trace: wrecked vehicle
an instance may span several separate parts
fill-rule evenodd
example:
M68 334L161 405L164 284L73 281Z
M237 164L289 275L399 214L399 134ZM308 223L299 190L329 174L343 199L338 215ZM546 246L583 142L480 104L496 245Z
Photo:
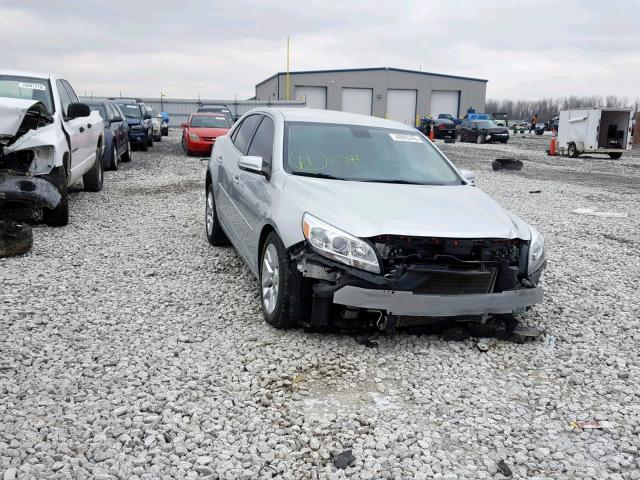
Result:
M103 121L97 112L92 113L87 105L79 102L75 93L67 81L53 75L0 71L0 208L6 204L21 203L43 208L43 221L50 226L62 226L67 224L69 215L67 190L68 186L82 178L87 191L101 191L103 183L103 170L101 161L103 146Z
M206 235L212 246L231 242L260 281L263 314L267 322L278 328L294 326L358 325L385 330L391 325L401 326L445 318L482 323L493 317L522 313L544 298L539 282L546 263L544 236L475 187L473 173L458 170L434 144L416 130L399 123L373 117L324 110L271 108L253 110L244 115L226 136L219 138L212 152L206 176Z

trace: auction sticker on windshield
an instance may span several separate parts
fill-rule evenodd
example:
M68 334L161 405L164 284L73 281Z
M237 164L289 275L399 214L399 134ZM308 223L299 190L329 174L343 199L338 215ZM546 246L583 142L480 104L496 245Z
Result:
M389 133L389 135L394 141L399 142L407 142L422 143L422 141L418 135L409 134L393 133Z
M39 90L44 91L47 89L44 85L36 83L33 83L19 82L17 87L21 88L33 90Z

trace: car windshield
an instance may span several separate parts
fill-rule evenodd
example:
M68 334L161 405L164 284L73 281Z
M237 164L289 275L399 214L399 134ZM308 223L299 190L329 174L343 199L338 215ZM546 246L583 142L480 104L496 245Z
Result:
M90 110L93 111L97 111L103 119L103 120L107 120L107 114L104 105L98 104L89 104Z
M0 75L0 97L22 99L39 101L44 104L48 111L52 114L55 110L51 93L49 81L45 79L19 76Z
M226 118L221 116L196 116L192 117L190 127L214 128L229 128L229 124Z
M127 118L142 119L142 112L139 106L135 104L129 104L123 103L125 104L118 104L121 110Z
M417 132L365 126L295 122L286 122L285 127L285 170L291 174L352 181L433 185L459 185L463 183L452 167L438 151Z
M477 124L479 128L483 128L483 129L487 128L491 128L498 127L498 126L495 122L487 120L483 120L485 121L476 121L475 123Z

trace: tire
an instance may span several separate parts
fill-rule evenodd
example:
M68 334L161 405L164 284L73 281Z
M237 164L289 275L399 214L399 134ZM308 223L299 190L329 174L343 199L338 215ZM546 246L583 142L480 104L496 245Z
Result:
M290 258L281 240L275 232L271 232L265 240L260 257L260 274L261 302L265 321L274 327L280 329L290 328L309 319L311 307L311 283L297 270L296 265Z
M0 258L24 254L31 249L33 242L33 235L31 226L13 221L0 221Z
M477 136L476 141L477 144L482 144L486 143L486 139L485 135L481 134Z
M130 162L131 160L131 151L132 151L130 142L128 140L127 143L127 148L125 152L125 153L122 154L120 160L123 162Z
M577 147L575 143L570 143L568 147L568 156L572 158L577 158L579 155L579 151L578 153Z
M111 149L111 156L109 168L110 170L117 171L118 169L118 162L117 147L115 143L113 143Z
M146 146L149 147L153 147L153 135L152 131L149 131L147 135L147 139Z
M501 143L506 144L508 141L509 140L501 140Z
M458 132L455 137L456 142L462 142L462 133L460 133Z
M535 134L539 136L543 135L544 131L542 130L535 130Z
M622 156L622 152L610 152L608 154L610 158L616 160L621 158Z
M140 150L145 152L149 150L148 149L147 142L144 142L139 145Z
M227 237L219 223L216 210L214 193L212 184L209 184L206 190L205 211L205 230L208 242L214 246L221 246L228 245L229 241Z
M189 155L187 141L185 136L183 135L181 143L183 151L185 154Z
M96 160L93 166L83 177L84 189L89 192L98 192L102 190L103 186L104 174L103 169L102 162L98 160L100 157L99 152L101 152L101 148L97 146Z

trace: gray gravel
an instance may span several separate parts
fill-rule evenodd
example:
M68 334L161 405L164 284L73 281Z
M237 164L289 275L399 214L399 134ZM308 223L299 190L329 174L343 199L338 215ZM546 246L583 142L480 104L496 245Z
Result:
M491 340L488 351L479 351L473 341L447 342L437 337L400 333L393 338L379 338L379 349L365 348L349 336L273 330L262 321L257 284L232 248L212 248L205 242L203 220L205 162L183 156L175 133L147 153L135 152L133 162L107 174L103 193L72 192L70 226L62 228L35 227L33 250L26 256L0 260L0 478L65 478L126 479L187 478L258 479L262 478L447 479L502 478L505 464L517 479L640 479L639 301L637 291L639 266L640 158L632 154L617 162L602 158L573 160L545 157L543 138L516 138L506 146L461 144L441 146L458 165L476 170L479 186L545 232L551 256L544 283L548 296L526 321L547 330L543 339L523 345ZM526 162L522 172L491 172L492 159L512 155ZM627 218L601 218L570 213L577 208L628 213ZM357 460L345 470L335 470L331 458L349 448ZM573 420L613 421L606 429L582 430L569 427Z

